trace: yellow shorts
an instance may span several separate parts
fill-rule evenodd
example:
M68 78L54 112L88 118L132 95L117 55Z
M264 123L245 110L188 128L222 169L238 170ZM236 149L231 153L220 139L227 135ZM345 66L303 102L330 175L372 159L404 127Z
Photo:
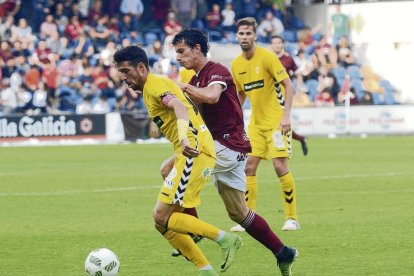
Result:
M201 202L199 194L209 179L212 171L215 165L215 158L205 154L201 153L197 158L188 158L181 154L178 155L174 162L173 168L164 182L159 194L158 200L167 204L176 204L176 203L185 208L190 208L198 206Z
M273 159L276 158L286 157L290 158L292 153L291 142L292 136L291 131L285 135L282 134L279 128L275 127L274 129L262 130L258 128L253 126L248 126L248 136L250 140L252 147L252 152L248 155L259 157L267 160L271 158Z

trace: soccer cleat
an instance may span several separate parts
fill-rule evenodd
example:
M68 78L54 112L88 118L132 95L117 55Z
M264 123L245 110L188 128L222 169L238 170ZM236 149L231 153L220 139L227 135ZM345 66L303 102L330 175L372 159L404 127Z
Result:
M200 270L199 272L199 276L218 276L219 274L213 270Z
M234 226L229 230L232 232L244 232L245 230L242 226L238 224L238 225Z
M305 156L308 154L308 150L307 139L306 137L301 141L300 141L303 153Z
M238 235L226 232L223 238L219 241L218 242L221 247L222 251L222 255L223 261L220 267L221 272L223 272L227 270L231 265L233 261L235 254L242 244L242 238Z
M300 225L299 222L293 219L288 219L285 223L282 228L282 231L295 231L300 229Z
M290 248L290 247L285 246L276 254L277 264L280 270L282 276L291 276L292 274L292 269L293 261L299 256L299 252L294 248Z
M171 256L173 257L177 257L181 255L181 251L180 253L177 249L175 249L171 252ZM203 238L202 236L195 236L194 235L193 240L196 244L200 242Z

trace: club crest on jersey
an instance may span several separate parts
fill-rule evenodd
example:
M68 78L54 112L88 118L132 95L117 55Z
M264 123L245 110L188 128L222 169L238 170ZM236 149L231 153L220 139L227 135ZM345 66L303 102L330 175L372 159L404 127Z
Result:
M165 180L163 184L166 188L171 189L172 189L175 183L174 179L177 175L177 169L174 167L170 172Z
M211 174L211 169L209 167L205 168L202 172L203 179L204 178L206 178L210 176Z

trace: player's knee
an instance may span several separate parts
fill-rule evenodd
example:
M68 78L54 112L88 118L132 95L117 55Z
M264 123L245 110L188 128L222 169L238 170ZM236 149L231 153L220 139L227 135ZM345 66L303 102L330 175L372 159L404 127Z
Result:
M168 218L166 218L165 214L164 214L158 210L156 207L153 212L153 216L155 224L156 224L156 227L158 230L157 225L166 225Z
M256 173L256 166L250 164L246 164L245 170L246 176L254 176Z

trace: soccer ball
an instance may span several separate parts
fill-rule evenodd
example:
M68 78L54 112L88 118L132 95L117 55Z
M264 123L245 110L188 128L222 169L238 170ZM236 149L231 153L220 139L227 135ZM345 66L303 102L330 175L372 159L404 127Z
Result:
M85 270L87 275L96 276L112 276L117 275L119 270L120 264L119 260L115 253L110 250L106 248L100 248L90 252L86 259L85 264Z

